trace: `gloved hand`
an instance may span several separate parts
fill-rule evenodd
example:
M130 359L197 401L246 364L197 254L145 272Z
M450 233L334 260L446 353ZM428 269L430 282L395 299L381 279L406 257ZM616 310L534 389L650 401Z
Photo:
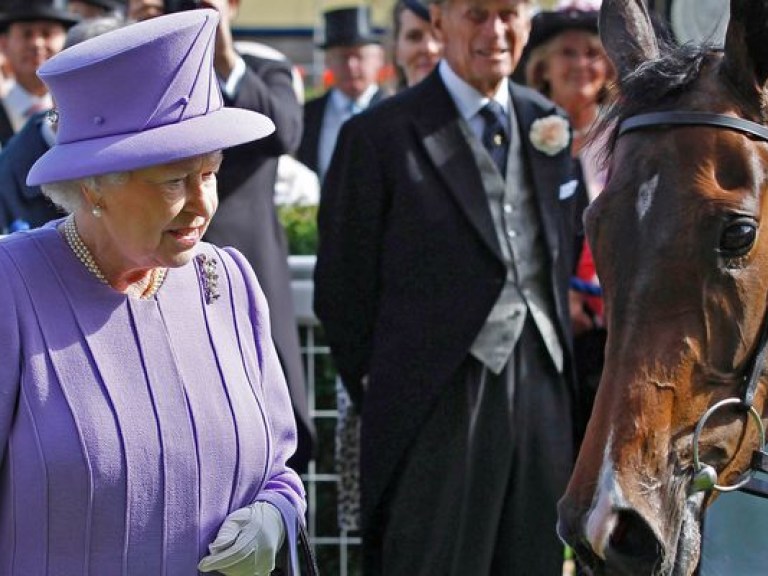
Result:
M228 515L220 528L216 538L209 546L209 554L198 563L198 570L205 572L217 571L226 576L268 576L275 567L275 559L284 539L285 533L282 516L276 507L266 502L257 502L249 506L239 509Z

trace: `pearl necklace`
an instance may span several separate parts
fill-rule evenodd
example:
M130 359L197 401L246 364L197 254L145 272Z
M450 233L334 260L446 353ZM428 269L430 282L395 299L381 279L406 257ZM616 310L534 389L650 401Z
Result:
M70 215L64 222L63 227L64 236L67 243L80 262L102 283L108 285L110 284L99 267L90 251L82 240L77 230L74 215ZM152 298L163 284L166 274L166 268L156 268L152 270L149 284L139 297L142 299L147 299Z

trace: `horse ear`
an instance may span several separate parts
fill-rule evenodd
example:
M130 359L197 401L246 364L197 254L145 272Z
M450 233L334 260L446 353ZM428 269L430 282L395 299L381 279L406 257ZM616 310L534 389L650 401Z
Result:
M620 80L646 61L657 58L659 54L659 48L657 38L644 0L603 0L599 18L599 30L602 43L615 66Z
M768 0L731 0L731 14L726 36L723 69L727 77L745 94L760 101L768 79L768 21Z

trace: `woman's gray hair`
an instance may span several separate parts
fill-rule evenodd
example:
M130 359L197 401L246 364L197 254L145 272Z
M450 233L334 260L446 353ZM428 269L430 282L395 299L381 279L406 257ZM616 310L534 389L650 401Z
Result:
M103 175L87 177L79 179L49 183L41 186L43 193L56 205L68 213L74 213L83 205L83 187L87 188L99 193L104 185L118 185L123 183L128 180L129 172L117 172Z

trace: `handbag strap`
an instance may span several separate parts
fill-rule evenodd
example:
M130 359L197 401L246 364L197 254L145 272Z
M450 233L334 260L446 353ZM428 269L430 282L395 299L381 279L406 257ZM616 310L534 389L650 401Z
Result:
M300 550L303 554L305 559L305 576L318 576L319 572L315 556L309 540L309 537L305 526L303 522L299 522L299 544Z

